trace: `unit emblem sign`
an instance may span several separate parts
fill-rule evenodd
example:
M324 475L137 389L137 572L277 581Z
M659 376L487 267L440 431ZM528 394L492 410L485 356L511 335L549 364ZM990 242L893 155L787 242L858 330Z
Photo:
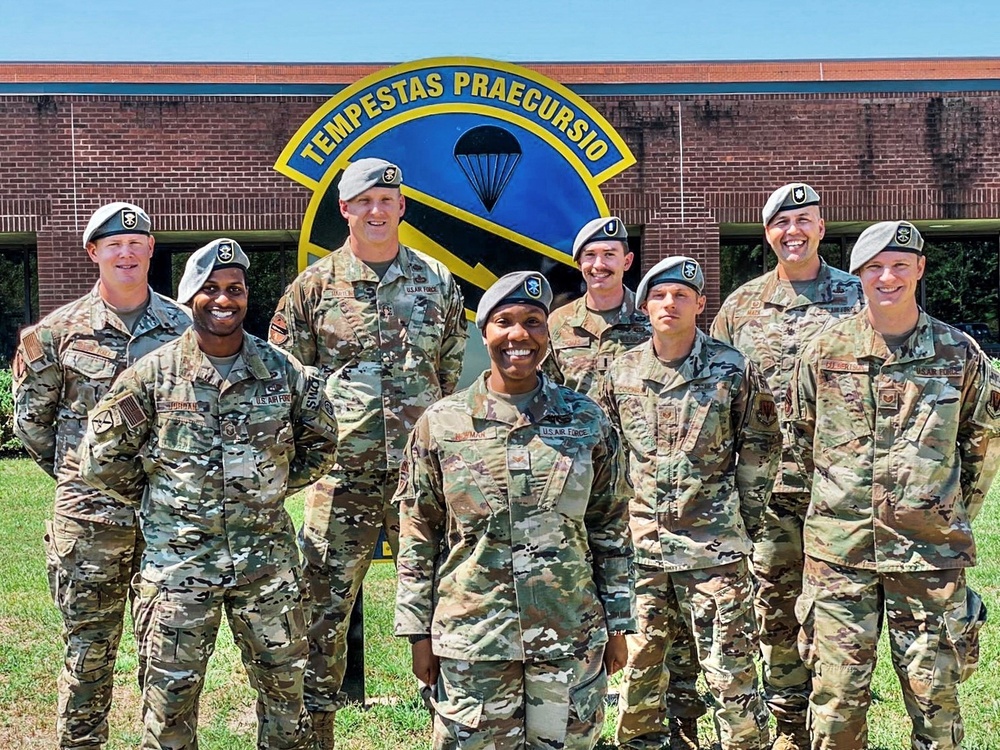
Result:
M313 191L300 234L299 259L300 269L343 244L348 228L339 211L337 189L344 167L358 158L381 157L401 167L406 205L400 241L446 263L461 284L468 309L475 310L483 291L500 276L511 271L533 269L547 273L562 264L571 266L572 241L580 227L595 217L610 214L599 186L636 162L623 140L594 108L566 87L527 68L495 61L471 58L437 58L402 64L378 72L343 90L317 110L286 145L274 168Z

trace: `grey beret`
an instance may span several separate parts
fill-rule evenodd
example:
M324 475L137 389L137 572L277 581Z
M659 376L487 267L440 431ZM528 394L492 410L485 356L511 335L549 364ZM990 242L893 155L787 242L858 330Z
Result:
M916 227L907 221L877 222L863 231L852 249L850 260L850 272L854 273L883 250L904 251L921 255L924 243L923 239Z
M122 234L138 234L149 235L151 230L151 220L144 210L130 203L122 202L115 202L100 207L91 217L83 233L83 246L85 250L87 244L103 237Z
M402 183L402 172L398 166L382 159L376 158L364 158L353 162L345 169L339 184L339 199L347 201L352 199L369 189L375 187L385 187L398 188Z
M240 266L246 271L250 264L249 259L238 243L229 238L221 238L211 242L194 252L187 260L183 274L178 286L177 301L182 304L188 304L216 268L230 266Z
M773 192L768 199L762 211L763 224L766 226L776 214L782 211L820 204L820 196L812 187L804 183L798 182L784 185Z
M549 312L553 298L551 286L545 277L537 272L515 272L506 275L497 280L482 296L476 312L476 326L483 331L492 311L502 303L523 303L536 305Z
M664 259L655 264L643 277L638 286L636 293L636 307L644 303L650 289L660 283L679 283L689 286L700 295L704 288L704 276L699 263L694 259L684 256L673 256Z
M627 244L628 235L624 223L617 217L600 217L587 222L577 234L573 244L572 256L575 262L583 248L590 243L608 240L621 241Z

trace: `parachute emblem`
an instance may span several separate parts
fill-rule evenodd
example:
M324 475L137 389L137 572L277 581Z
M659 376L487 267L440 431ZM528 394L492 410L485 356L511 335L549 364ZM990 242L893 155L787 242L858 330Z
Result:
M500 127L489 125L483 125L471 129L462 135L455 144L454 153L457 162L485 208L490 213L505 189L521 157L522 152L520 144L512 133Z

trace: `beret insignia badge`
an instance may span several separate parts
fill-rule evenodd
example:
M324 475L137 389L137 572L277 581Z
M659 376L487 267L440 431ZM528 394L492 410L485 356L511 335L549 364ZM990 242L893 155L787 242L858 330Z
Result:
M604 225L604 231L607 236L612 237L617 234L618 230L618 225L616 219L612 219Z
M540 299L542 292L542 287L540 279L538 277L532 276L525 280L524 285L525 292L531 299Z
M806 199L806 192L805 187L801 185L796 185L792 190L792 194L791 196L794 203L798 205L804 203Z
M121 223L124 228L129 229L135 228L138 223L138 218L136 212L133 210L127 209L123 209L121 213Z
M685 279L692 280L696 277L697 267L693 261L684 261L681 270L682 274Z
M397 168L394 166L390 166L385 168L382 177L382 182L390 184L394 183L397 175Z
M910 244L912 237L911 227L907 224L900 224L896 230L895 239L895 243L900 246L907 246Z
M228 243L224 243L218 246L217 255L218 260L224 263L231 262L234 258L234 253L233 246Z

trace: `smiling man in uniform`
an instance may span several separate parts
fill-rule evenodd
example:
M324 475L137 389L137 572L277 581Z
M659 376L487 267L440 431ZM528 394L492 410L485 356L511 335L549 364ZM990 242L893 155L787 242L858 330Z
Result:
M63 620L64 660L58 680L57 739L60 748L101 748L107 741L115 664L131 580L143 547L133 510L89 486L80 478L78 447L85 431L87 414L124 369L143 355L180 336L191 323L187 310L151 290L147 277L154 246L150 218L138 205L118 201L95 210L83 234L83 248L98 268L99 278L91 292L44 317L38 324L23 330L13 364L15 432L38 465L56 481L54 517L46 526L45 542L50 591Z

